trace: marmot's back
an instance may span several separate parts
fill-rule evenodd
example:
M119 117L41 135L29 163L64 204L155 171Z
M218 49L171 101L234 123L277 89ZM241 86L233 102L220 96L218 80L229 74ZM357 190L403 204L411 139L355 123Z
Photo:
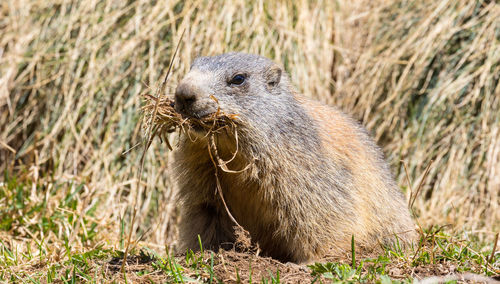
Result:
M264 253L281 260L299 262L310 261L349 249L352 235L359 245L374 247L380 241L389 244L398 236L401 242L409 241L414 237L413 224L405 201L395 184L380 150L360 125L340 111L306 99L294 94L287 77L279 67L266 58L245 54L234 53L197 59L176 91L176 109L187 117L200 117L219 111L237 115L237 137L233 131L221 131L215 135L216 146L221 158L229 161L226 166L230 171L219 169L217 182L212 160L207 149L210 142L203 130L195 130L183 136L175 155L174 166L178 184L182 218L180 226L181 249L198 249L197 234L205 245L213 249L234 243L233 225L219 197L214 192L219 181L230 212L243 227L250 232L253 241L258 242Z
M352 190L355 197L355 212L358 218L355 227L355 236L369 243L378 239L383 240L387 243L393 239L393 233L398 233L402 240L414 237L414 226L403 195L395 183L393 177L380 149L361 125L335 108L325 106L313 101L297 98L321 128L320 133L323 145L327 153L333 158L343 162L353 176L353 185Z

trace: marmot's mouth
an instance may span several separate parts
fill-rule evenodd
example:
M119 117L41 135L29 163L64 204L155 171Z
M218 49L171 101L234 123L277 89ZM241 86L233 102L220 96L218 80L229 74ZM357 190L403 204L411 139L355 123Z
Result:
M198 135L207 135L207 133L220 132L223 128L227 130L227 128L233 129L237 124L238 114L225 114L219 108L215 111L212 109L198 109L190 107L184 107L179 109L174 101L168 97L162 99L158 102L153 96L146 96L148 103L144 108L146 125L151 123L158 129L157 135L161 137L166 133L170 133L178 129L182 129ZM150 118L153 114L157 114L154 119Z
M205 120L212 115L213 116L215 117L215 115L212 111L201 109L196 109L196 107L192 106L177 106L174 100L170 103L170 107L176 111L177 113L181 115L182 119L189 120L193 119L200 120Z
M188 120L192 119L201 120L210 120L210 117L215 117L215 113L210 112L206 111L197 111L199 112L191 111L182 111L178 113L180 113L183 119L188 119Z
M184 128L199 134L205 134L208 132L218 131L219 129L224 128L228 126L235 126L235 121L233 120L237 117L235 115L231 116L223 115L222 113L218 112L202 111L204 112L191 112L187 114L180 112L183 119L183 124L188 127Z

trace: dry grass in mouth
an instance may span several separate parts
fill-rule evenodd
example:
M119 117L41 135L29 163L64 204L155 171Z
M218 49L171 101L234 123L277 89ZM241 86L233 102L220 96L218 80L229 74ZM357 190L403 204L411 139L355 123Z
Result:
M217 111L202 118L186 117L175 110L174 106L175 102L170 97L156 98L149 94L144 95L146 103L142 110L144 114L144 128L148 129L152 127L152 138L155 136L159 137L161 141L166 141L168 146L172 151L172 148L168 141L167 135L180 128L187 136L190 129L202 129L206 131L208 136L211 134L219 132L223 128L236 129L236 122L237 114L225 114L218 107ZM151 118L154 114L155 107L158 102L157 114L153 120ZM213 96L211 98L218 103L217 99Z

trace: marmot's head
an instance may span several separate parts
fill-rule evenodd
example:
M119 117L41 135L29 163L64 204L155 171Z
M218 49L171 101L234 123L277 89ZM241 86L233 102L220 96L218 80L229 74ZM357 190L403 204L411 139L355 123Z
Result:
M178 85L175 94L175 109L184 116L197 118L201 118L216 112L219 108L224 114L235 114L239 116L252 116L259 113L264 114L271 104L279 107L279 101L288 99L278 97L292 97L287 77L279 66L267 58L251 54L237 53L229 53L210 57L197 58L193 63L189 72Z

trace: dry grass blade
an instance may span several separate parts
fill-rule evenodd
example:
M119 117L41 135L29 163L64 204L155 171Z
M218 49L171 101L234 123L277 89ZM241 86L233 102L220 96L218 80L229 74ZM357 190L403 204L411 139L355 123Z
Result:
M415 201L419 194L423 185L428 174L433 161L431 160L429 163L419 184L416 191L413 196L410 197L410 199L409 208L412 209Z
M144 145L143 152L140 161L140 167L137 180L137 188L141 187L142 174L144 167L144 159L147 151L152 141L152 133L155 133L156 131L153 132L153 126L152 122L156 118L157 110L158 110L160 93L164 91L166 83L168 79L174 63L177 53L182 41L183 36L185 31L183 31L176 46L174 53L172 55L169 65L168 70L162 83L157 89L155 98L157 99L151 118L151 120L146 137L146 142ZM121 269L122 273L125 272L125 266L127 262L127 257L130 245L131 236L132 236L133 227L137 213L137 196L134 201L132 216L125 249L124 253L122 266Z
M488 257L487 262L493 262L494 257L496 252L497 246L498 245L499 233L497 232L494 239L492 251L490 256Z
M408 185L409 193L410 194L408 200L408 207L411 208L411 206L410 206L413 194L413 188L410 177L409 175L407 166L405 162L403 161L400 162L404 165L403 166L405 171L406 179Z
M0 141L0 146L5 148L14 154L16 154L16 153L15 149L14 149L7 144L2 141Z
M218 163L216 162L217 156L218 158L217 149L214 140L214 134L210 134L210 143L207 145L208 147L209 154L215 169L214 174L215 174L216 182L216 190L219 196L228 215L232 222L236 224L240 230L245 231L243 227L240 225L231 213L225 201L220 183L218 169ZM216 153L212 153L213 150ZM216 157L214 160L214 156Z

